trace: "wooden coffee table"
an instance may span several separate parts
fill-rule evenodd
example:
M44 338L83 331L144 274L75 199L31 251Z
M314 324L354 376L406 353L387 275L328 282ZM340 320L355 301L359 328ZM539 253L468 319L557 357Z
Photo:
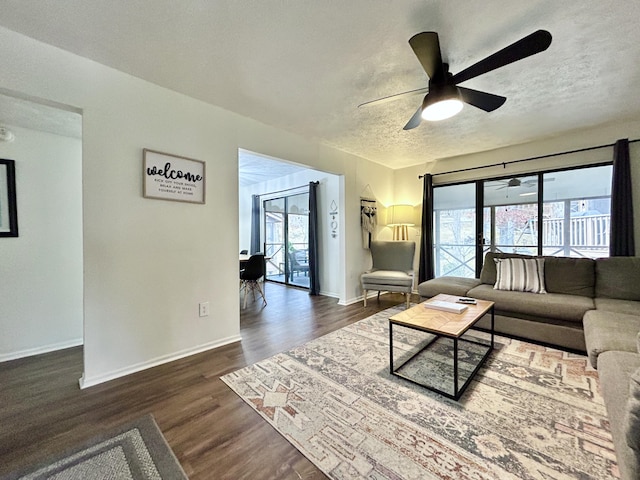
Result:
M410 381L455 400L459 399L494 347L494 302L478 300L476 305L470 305L463 313L452 313L428 308L423 305L435 301L443 301L455 303L459 297L441 294L389 318L390 360L390 373ZM420 382L398 372L402 367L408 364L424 351L428 349L439 337L445 337L453 340L453 393L448 392ZM433 334L434 338L398 366L394 368L393 345L393 326L400 326ZM460 388L459 383L459 342L480 345L487 349L477 365ZM479 320L487 313L491 314L490 345L473 340L460 338Z

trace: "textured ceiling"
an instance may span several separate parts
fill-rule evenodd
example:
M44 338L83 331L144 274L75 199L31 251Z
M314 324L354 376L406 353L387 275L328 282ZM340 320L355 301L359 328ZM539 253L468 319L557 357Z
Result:
M285 2L278 0L192 0L180 2L173 0L56 0L1 1L0 25L99 62L238 113L395 168L424 163L436 159L526 142L572 130L630 119L640 119L640 1L489 0L478 2L443 0L301 0ZM444 59L455 73L541 27L551 32L554 38L549 50L464 83L467 87L507 96L506 105L489 114L467 105L457 117L438 123L425 123L410 132L401 129L419 105L421 97L414 97L359 109L357 105L368 100L426 86L427 77L406 41L420 31L438 31Z
M291 163L277 160L261 155L241 149L238 156L239 180L239 185L242 187L254 184L261 183L277 178L288 176L309 169L305 167L301 167Z
M79 113L69 111L56 107L45 105L27 100L0 94L0 125L4 124L36 130L74 138L81 138L82 126L82 119Z

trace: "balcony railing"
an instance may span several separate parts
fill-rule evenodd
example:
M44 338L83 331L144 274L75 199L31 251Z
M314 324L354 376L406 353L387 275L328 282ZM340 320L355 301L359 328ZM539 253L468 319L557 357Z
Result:
M589 215L591 216L571 217L568 221L562 218L543 220L543 245L564 245L566 236L569 236L569 245L573 247L585 247L589 248L596 247L608 247L610 239L610 215ZM534 232L537 232L537 220L530 220Z
M608 255L610 236L610 215L592 215L580 217L543 219L543 254L548 256L599 257ZM475 245L442 242L434 245L435 273L437 277L449 275L465 277L475 277ZM534 254L538 248L534 245L485 245L483 254L490 250L508 253L521 253ZM530 233L533 238L537 238L538 220L529 220L523 231ZM511 238L518 238L518 230Z

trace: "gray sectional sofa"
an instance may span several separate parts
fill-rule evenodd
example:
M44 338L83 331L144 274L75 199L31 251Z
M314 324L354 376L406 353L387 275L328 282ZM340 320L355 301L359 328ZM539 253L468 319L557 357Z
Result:
M622 480L640 480L640 257L619 257L596 259L557 257L544 257L544 276L547 293L541 294L493 289L496 279L496 258L537 258L524 255L487 253L480 278L442 277L423 282L417 287L421 297L429 298L440 293L478 298L495 302L495 328L497 333L558 346L566 349L586 352L592 365L598 371L601 389L607 410ZM479 328L489 328L489 318L479 321Z

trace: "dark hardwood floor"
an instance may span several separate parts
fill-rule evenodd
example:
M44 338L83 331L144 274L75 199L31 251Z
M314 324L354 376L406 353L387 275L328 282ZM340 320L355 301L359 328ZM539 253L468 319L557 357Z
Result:
M401 294L383 294L378 302L373 298L365 309L360 302L346 307L339 306L334 298L309 296L306 291L270 283L265 286L269 305L261 309L261 302L250 303L241 314L242 341L82 390L77 385L82 372L82 348L78 347L0 364L0 478L12 471L33 465L101 433L148 413L152 414L190 479L194 480L229 479L320 479L326 477L222 382L218 377L330 332L404 301Z

